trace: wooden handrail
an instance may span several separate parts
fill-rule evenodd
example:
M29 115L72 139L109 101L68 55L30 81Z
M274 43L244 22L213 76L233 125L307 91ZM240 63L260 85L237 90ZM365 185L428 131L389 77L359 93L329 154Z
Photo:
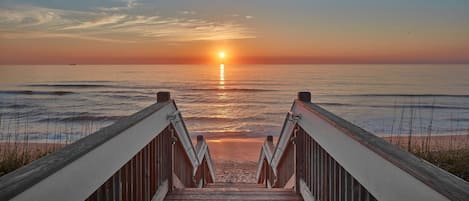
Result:
M197 169L195 175L196 175L195 180L196 185L199 187L205 187L207 183L213 183L215 178L215 174L213 165L210 152L207 144L203 136L199 135L198 137L197 135L197 142L196 147L195 147L200 164Z
M166 194L172 190L174 181L186 173L189 182L184 183L184 187L196 187L197 183L193 181L212 182L214 178L213 169L209 152L207 146L197 152L193 145L181 116L174 101L170 99L169 92L159 92L158 97L158 102L128 117L122 119L113 124L79 140L74 143L29 164L0 178L0 200L39 200L58 201L67 200L71 201L96 200L162 200ZM195 174L205 168L207 174ZM180 169L187 170L184 174L177 174ZM177 166L172 163L179 163L183 164ZM198 155L203 155L202 159Z
M263 146L258 166L258 182L262 183L273 179L272 187L289 187L293 183L298 193L302 195L305 200L333 200L337 199L346 200L356 199L373 200L466 200L469 196L469 183L399 148L337 116L310 102L311 96L309 92L304 92L299 94L286 118L275 151L270 159ZM266 173L269 167L274 174L270 175ZM291 174L294 181L288 179Z

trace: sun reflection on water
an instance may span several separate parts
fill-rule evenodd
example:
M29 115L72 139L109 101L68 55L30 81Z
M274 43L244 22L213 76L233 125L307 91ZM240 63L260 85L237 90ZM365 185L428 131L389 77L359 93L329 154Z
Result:
M225 80L224 73L224 68L225 68L224 64L220 64L220 71L219 80L219 84L221 89L224 89Z

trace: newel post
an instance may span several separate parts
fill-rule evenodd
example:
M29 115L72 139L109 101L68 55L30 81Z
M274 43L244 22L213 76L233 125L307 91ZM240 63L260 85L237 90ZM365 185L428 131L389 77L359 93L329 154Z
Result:
M298 100L302 101L303 102L311 102L311 93L309 92L298 92Z
M158 92L157 95L157 103L160 103L169 101L171 99L170 92L166 91L160 91L162 92Z
M269 136L268 135L266 139L268 143L273 143L273 137L274 136L270 135Z
M197 138L197 143L200 143L204 141L204 136L202 135L198 135Z

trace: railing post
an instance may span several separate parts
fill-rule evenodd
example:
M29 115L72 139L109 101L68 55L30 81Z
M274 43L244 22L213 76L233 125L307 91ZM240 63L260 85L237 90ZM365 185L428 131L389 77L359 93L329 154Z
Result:
M169 101L171 99L170 92L164 91L160 92L158 92L157 95L157 103L160 103Z
M198 135L197 138L197 143L203 142L204 140L204 136L202 135Z
M269 188L273 186L272 179L273 175L272 174L272 166L271 168L266 161L265 176L266 188ZM273 145L273 136L270 135L266 137L266 141L267 145ZM270 160L272 159L267 159ZM270 187L269 185L270 182Z
M267 142L269 143L273 143L273 137L274 136L270 135L268 136L267 137Z
M303 102L311 102L311 93L309 92L298 92L298 100L302 101Z
M203 171L204 165L205 164L199 164L199 168L202 168L202 172L200 173L203 175L197 175L201 178L196 178L195 183L196 186L200 188L205 186L205 177L204 173L206 173ZM202 146L204 142L204 136L202 135L197 135L197 144L201 144L199 145ZM203 163L203 159L202 161L198 161L201 163ZM200 186L200 182L202 182L202 185ZM198 179L200 180L197 180Z

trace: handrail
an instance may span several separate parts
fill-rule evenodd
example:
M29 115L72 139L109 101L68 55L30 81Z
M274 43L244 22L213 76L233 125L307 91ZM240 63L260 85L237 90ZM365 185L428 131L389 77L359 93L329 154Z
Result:
M286 157L286 147L292 144L294 148L295 161L292 166L295 170L295 187L305 200L324 200L336 198L340 196L347 198L364 196L368 200L466 200L469 196L469 183L399 148L337 116L310 102L311 95L307 92L300 92L298 100L295 100L286 120L270 163L271 168L278 173L275 177L280 177L282 172L278 171L279 165Z
M259 158L257 171L256 176L258 183L266 183L266 187L285 187L289 182L283 182L283 184L277 184L278 172L278 166L281 160L285 157L284 154L287 148L291 144L293 144L292 137L293 132L294 134L295 126L300 117L301 116L291 113L293 112L288 112L284 121L282 129L276 146L273 147L272 136L268 136L266 141L261 149L261 153ZM266 161L266 165L268 164L269 167L264 167L262 161ZM289 178L293 175L282 175L282 177L287 177ZM270 178L265 177L269 173L271 171ZM288 164L292 166L295 164ZM268 144L270 146L264 146ZM271 147L268 150L267 147Z
M197 169L195 174L197 175L195 183L200 187L205 187L207 183L213 183L215 178L215 173L211 156L208 146L208 145L205 141L204 137L202 135L198 135L200 136L197 136L197 143L195 147L196 149L198 159L200 163L200 164Z
M171 146L180 146L184 148L183 157L190 159L190 176L195 180L200 180L196 174L197 170L202 163L199 159L188 133L181 115L174 101L170 99L169 92L159 92L157 97L158 102L138 112L75 142L59 150L33 162L0 178L0 200L46 200L51 201L58 200L97 200L101 194L107 198L132 193L129 198L122 196L123 200L161 200L172 188L171 169L173 165L163 163L172 161L172 157L178 157L173 154ZM214 178L213 169L207 146L204 150L205 166L209 167L210 172L204 180L211 183ZM108 191L116 194L106 194ZM175 158L174 162L181 159ZM190 187L195 186L194 182Z
M261 184L264 183L268 188L272 187L272 186L275 182L276 176L277 178L277 174L276 170L272 169L271 159L273 154L272 154L274 150L275 147L273 143L273 137L268 135L266 140L262 145L260 155L258 161L258 166L256 175L256 179L260 185Z

